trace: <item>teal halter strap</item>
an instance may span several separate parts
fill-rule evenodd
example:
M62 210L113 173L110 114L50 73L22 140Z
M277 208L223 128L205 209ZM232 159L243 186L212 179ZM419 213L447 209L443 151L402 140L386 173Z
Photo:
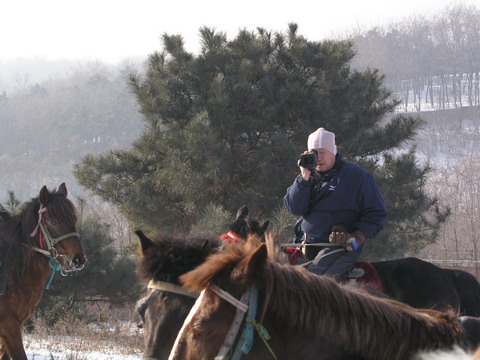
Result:
M49 265L51 268L52 269L50 277L45 287L45 289L49 289L54 277L55 273L61 270L61 265L57 259L50 256Z

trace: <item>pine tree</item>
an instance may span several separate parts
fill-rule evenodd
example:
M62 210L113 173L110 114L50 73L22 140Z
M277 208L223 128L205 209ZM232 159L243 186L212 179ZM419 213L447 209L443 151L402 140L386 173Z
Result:
M353 71L349 66L354 54L353 44L348 41L311 42L299 35L296 24L290 24L286 33L272 33L260 28L253 32L243 30L230 42L225 35L207 28L201 28L201 54L195 56L185 51L181 36L164 34L163 39L164 51L150 55L145 75L130 75L130 82L145 120L145 130L130 149L117 150L98 156L87 156L75 168L75 175L81 184L106 200L119 205L127 217L138 226L157 232L190 230L197 223L204 223L205 209L210 206L232 213L246 203L258 216L269 217L283 207L283 196L298 172L296 161L305 148L307 135L321 126L336 133L338 148L347 160L362 163L375 177L383 190L391 215L383 236L369 246L372 255L382 257L404 251L409 245L401 240L407 231L413 231L409 239L420 234L422 242L431 242L444 214L436 206L436 202L425 195L423 186L428 170L417 164L413 148L406 156L400 151L422 125L422 119L392 114L398 103L383 85L384 77L375 70ZM406 203L401 196L411 195Z

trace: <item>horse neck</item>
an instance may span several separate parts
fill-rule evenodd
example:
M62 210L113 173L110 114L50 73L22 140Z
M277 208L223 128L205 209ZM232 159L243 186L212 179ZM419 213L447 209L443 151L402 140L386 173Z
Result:
M266 307L264 321L265 327L279 329L293 337L291 342L302 341L302 337L310 339L309 346L315 348L315 339L324 343L334 335L337 346L331 346L332 350L339 347L351 350L368 358L379 358L402 359L411 355L413 351L423 348L428 348L452 346L458 339L457 322L453 317L433 312L429 313L414 309L397 302L378 298L359 289L338 285L334 280L324 277L318 277L304 271L297 271L285 266L272 264L271 270L277 268L276 277L271 271L260 288L261 298L265 299L261 307ZM402 337L395 336L396 333L402 333ZM286 291L286 289L296 289L296 291ZM391 339L385 343L385 338ZM297 285L304 284L302 288ZM258 312L262 314L260 307Z
M3 224L1 224L0 231L1 240L5 242L3 245L6 253L6 261L8 265L10 274L14 276L16 282L20 282L32 288L38 287L42 288L45 283L49 273L48 257L34 251L31 247L34 241L30 237L31 232L34 227L31 222L27 221L26 218L31 215L31 209L27 208L21 214L13 216Z

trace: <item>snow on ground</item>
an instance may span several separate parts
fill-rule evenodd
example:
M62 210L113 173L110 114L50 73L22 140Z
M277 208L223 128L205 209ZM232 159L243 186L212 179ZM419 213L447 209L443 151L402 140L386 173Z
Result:
M88 359L103 360L137 360L142 358L140 349L126 349L120 345L108 342L99 343L97 342L93 343L80 337L57 336L39 340L38 338L27 335L23 338L28 360L84 360Z
M67 350L63 352L52 351L45 349L27 349L27 358L30 360L73 360L71 359L80 360L92 359L99 360L137 360L142 358L141 355L129 355L113 354L105 352L95 351L85 351L79 352L71 351Z

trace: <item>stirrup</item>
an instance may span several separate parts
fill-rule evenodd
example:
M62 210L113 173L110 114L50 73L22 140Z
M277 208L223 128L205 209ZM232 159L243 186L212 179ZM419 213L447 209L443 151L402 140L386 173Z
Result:
M361 268L353 268L351 271L346 274L346 278L349 279L355 279L363 277L365 274L365 270Z

